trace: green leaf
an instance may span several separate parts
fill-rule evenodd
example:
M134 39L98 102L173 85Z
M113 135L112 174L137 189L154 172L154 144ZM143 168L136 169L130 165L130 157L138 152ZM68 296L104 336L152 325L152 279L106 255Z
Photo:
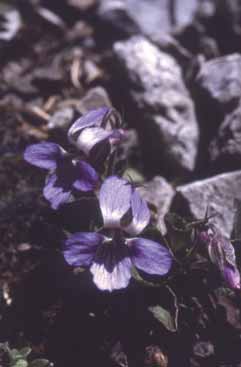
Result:
M220 287L214 290L214 292L216 297L228 297L232 298L233 297L235 293L232 289L225 287Z
M20 359L18 360L14 363L11 364L12 367L28 367L28 362L24 359Z
M9 350L9 356L11 361L14 362L18 360L23 358L22 354L17 349L13 348L14 349Z
M86 268L81 267L77 267L73 269L73 273L76 275L80 273L82 273L86 271Z
M149 311L153 314L154 318L164 325L164 327L168 330L172 332L176 332L177 330L177 326L175 320L171 315L171 313L159 305L154 305L156 306L151 306L149 307Z
M133 266L131 270L132 276L135 280L143 286L150 287L160 287L160 284L147 281L146 280L142 278L137 269Z
M26 358L31 352L31 348L29 347L25 347L21 349L20 348L19 353L23 356L21 357Z
M36 359L30 363L29 366L30 367L43 367L50 366L50 362L46 359Z
M152 314L155 319L159 322L168 330L172 332L176 332L178 328L178 316L179 310L178 305L177 298L173 290L168 286L165 287L168 291L172 299L170 307L170 308L174 310L172 312L166 309L159 304L147 307Z
M144 177L143 176L140 172L135 169L131 167L129 167L124 171L123 178L128 179L126 180L131 180L133 182L138 183L142 183L144 181Z

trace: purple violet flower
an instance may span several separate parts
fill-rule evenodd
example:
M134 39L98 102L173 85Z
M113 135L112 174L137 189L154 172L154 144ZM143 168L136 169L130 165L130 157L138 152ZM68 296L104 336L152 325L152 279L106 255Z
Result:
M171 267L172 259L171 255L167 248L160 244L148 239L137 237L144 229L148 225L150 218L150 212L145 201L140 196L138 192L125 180L112 175L106 179L100 188L99 199L104 225L101 232L76 233L70 236L65 243L64 254L65 259L69 265L89 267L93 277L93 281L100 290L106 290L111 291L127 287L131 277L131 269L133 265L139 269L149 274L165 275ZM128 239L127 235L134 236ZM129 218L128 224L126 219Z
M46 179L45 185L43 192L44 197L50 202L53 209L58 209L59 206L69 200L74 189L85 192L94 190L98 182L98 176L94 168L84 161L72 159L68 153L63 148L57 144L48 142L44 142L42 143L34 144L27 147L24 153L24 159L29 163L35 166L48 170L49 173Z
M216 265L220 272L227 286L233 289L240 289L240 274L237 266L235 253L234 248L230 241L221 234L217 227L210 223L207 228L199 232L198 237L200 242L207 246L209 256L212 263Z
M115 127L113 121L112 123L112 118L115 114L115 110L111 108L106 107L102 107L95 110L92 110L78 119L70 128L68 132L68 137L71 143L75 145L78 149L86 154L86 156L89 156L95 147L104 148L102 147L107 147L108 152L112 145L119 143L124 136L124 131L118 127L118 128Z

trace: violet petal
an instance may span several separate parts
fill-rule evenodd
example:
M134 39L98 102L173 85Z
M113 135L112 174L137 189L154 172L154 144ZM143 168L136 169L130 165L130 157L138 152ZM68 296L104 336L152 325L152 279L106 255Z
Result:
M93 275L93 280L97 287L101 290L106 290L110 291L121 289L127 287L129 283L131 276L131 270L132 264L130 258L126 257L118 263L117 263L112 272L108 272L103 264L96 263L94 262L91 267L90 270Z
M135 190L134 191L131 197L132 220L132 221L126 228L125 226L125 231L134 236L140 234L148 224L150 220L150 212L148 207L146 201L142 199L139 193Z
M100 206L104 222L104 227L113 228L120 228L120 221L124 215L130 207L131 195L132 190L130 184L125 180L119 178L115 176L111 176L106 179L102 185L100 189L99 198Z
M218 233L214 239L208 244L208 252L211 260L218 268L222 276L228 287L235 289L240 289L240 275L237 267L235 251L233 246L231 242L226 238Z
M61 204L68 202L69 199L71 194L71 190L63 187L63 186L58 183L58 179L57 174L53 173L46 177L46 183L43 192L44 197L51 203L51 207L54 209L58 209Z
M225 265L222 274L225 281L227 285L228 286L233 289L240 289L240 274L237 268L238 267L233 267Z
M130 249L130 256L133 263L137 268L149 274L153 274L162 275L166 274L170 269L172 262L172 257L170 253L167 248L160 244L151 240L142 238L127 239L127 244Z
M97 173L93 167L87 163L83 161L79 161L75 163L75 168L77 172L77 179L73 182L73 186L78 190L83 191L85 192L94 190L98 182L99 178Z
M103 105L103 107L93 110L87 113L82 116L77 120L74 123L70 128L68 132L68 137L69 137L71 141L75 138L75 135L78 135L83 128L94 126L98 127L102 125L103 120L106 115L110 110L111 109Z
M113 128L112 133L110 137L110 143L114 145L114 144L118 144L121 141L126 139L126 132L122 129L114 129Z
M66 240L65 245L64 252L63 250L64 257L67 263L72 266L90 266L94 258L97 247L104 241L104 236L100 235L102 234L87 232L79 232L81 233L76 233L72 235Z
M46 169L51 170L55 169L57 165L57 163L66 153L64 149L60 146L58 144L46 142L35 144L34 144L27 147L24 153L24 159L29 163L35 166Z

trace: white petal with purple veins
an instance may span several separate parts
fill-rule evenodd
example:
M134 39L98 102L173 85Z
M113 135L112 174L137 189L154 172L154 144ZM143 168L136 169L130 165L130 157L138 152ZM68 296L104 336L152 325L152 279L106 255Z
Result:
M57 144L53 143L43 142L45 143L40 143L31 145L27 147L24 153L24 159L29 163L35 166L46 169L51 170L55 169L57 165L57 163L66 153L66 152L62 147Z
M148 239L140 238L127 239L127 244L130 250L130 256L133 263L137 268L149 274L153 274L162 275L166 274L170 269L172 262L172 257L168 249L162 245L158 243Z
M115 176L111 176L106 179L102 185L100 189L99 198L100 206L104 222L104 227L113 228L120 228L120 222L122 218L130 208L131 194L132 189L130 184L125 180L119 178Z
M87 113L78 119L70 128L68 132L68 136L71 142L72 142L73 139L75 142L76 135L78 135L81 131L87 127L94 127L92 126L100 127L106 114L110 111L110 108L104 106L95 110L93 110Z
M66 240L65 245L64 252L63 250L64 257L68 264L72 266L89 266L92 262L93 258L94 258L97 247L104 241L105 237L97 233L85 232L79 232L81 233L76 233L72 235Z
M104 141L109 138L112 134L112 132L109 132L99 127L89 127L91 128L86 128L82 131L80 133L76 140L74 142L77 148L84 152L88 156L90 152L93 148L95 146L102 141Z
M130 259L128 257L117 263L112 272L109 272L105 269L104 264L99 264L94 262L91 267L90 270L93 275L93 280L97 287L101 290L106 290L111 291L120 289L125 288L128 286L131 276L131 268L132 264Z
M150 212L148 207L146 201L142 199L139 193L135 190L134 191L131 197L132 220L133 221L126 227L124 228L126 232L127 232L131 235L137 235L141 233L148 224L150 220Z

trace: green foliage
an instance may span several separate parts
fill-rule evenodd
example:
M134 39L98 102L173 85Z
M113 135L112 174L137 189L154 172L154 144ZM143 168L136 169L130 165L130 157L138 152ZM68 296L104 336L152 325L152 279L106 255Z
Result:
M172 332L176 332L177 330L177 326L175 320L175 319L171 314L171 313L161 306L159 305L155 305L157 306L151 306L149 307L149 311L153 314L154 318L160 322L166 329Z
M19 352L22 356L22 357L26 358L31 352L31 348L29 347L25 347L21 349L20 348Z
M183 251L185 252L189 248L192 241L191 236L192 238L192 235L193 229L185 219L174 213L168 213L165 217L165 223L167 227L168 231L168 242L172 250L175 254Z
M165 289L168 290L170 298L168 308L164 308L159 302L157 304L149 306L148 309L152 314L155 319L165 327L168 331L172 332L176 332L178 328L178 319L179 309L178 305L177 298L173 290L168 286L166 286Z
M131 270L132 276L137 282L143 286L150 287L159 287L162 285L160 284L147 281L146 280L142 278L137 269L133 266Z
M27 358L31 352L31 348L29 347L25 347L19 350L14 348L12 349L10 348L8 343L0 343L0 366L2 361L5 361L6 366L9 367L47 367L54 366L46 359L36 359L31 361L31 362L27 360Z
M12 367L28 367L28 363L27 361L23 359L18 359L20 360L15 361L9 365Z
M30 363L29 366L30 367L45 367L50 366L50 364L48 360L46 359L36 359Z

